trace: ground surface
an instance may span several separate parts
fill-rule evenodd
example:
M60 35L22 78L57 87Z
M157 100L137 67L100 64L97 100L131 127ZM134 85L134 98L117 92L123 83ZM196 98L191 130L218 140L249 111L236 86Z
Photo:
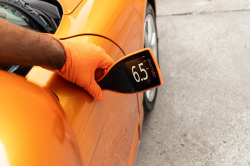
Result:
M157 17L159 37L160 63L164 81L164 85L159 88L157 101L154 111L145 115L144 124L137 162L137 166L192 166L196 165L201 166L237 166L250 165L250 10L250 1L246 0L166 0L157 0Z

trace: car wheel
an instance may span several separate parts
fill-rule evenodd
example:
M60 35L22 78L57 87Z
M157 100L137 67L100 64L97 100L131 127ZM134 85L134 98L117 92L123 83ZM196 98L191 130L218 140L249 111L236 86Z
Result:
M158 62L159 62L158 47L158 39L156 23L156 16L151 4L147 3L146 13L144 25L144 47L150 47L152 50ZM148 112L149 112L152 110L153 110L156 100L157 92L157 88L144 92L143 97L143 102L144 110Z

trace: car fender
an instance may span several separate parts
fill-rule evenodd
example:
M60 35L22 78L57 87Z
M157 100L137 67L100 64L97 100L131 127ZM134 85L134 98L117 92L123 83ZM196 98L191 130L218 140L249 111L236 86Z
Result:
M75 136L71 127L62 108L58 102L58 99L47 88L39 86L27 81L26 79L20 76L3 71L0 71L0 77L5 79L1 79L0 84L0 142L2 145L0 151L5 151L5 157L11 166L26 166L51 165L55 166L72 165L81 166L82 162L78 145ZM0 152L0 158L3 157Z

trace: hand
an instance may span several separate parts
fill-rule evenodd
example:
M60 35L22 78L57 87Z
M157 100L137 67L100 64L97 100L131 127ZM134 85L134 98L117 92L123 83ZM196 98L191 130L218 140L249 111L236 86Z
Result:
M64 40L60 40L52 36L50 36L60 42L63 47L65 51L66 56L66 60L62 68L57 70L49 69L50 70L56 72L64 78L73 83L75 83L86 90L87 92L97 100L103 100L104 96L102 91L100 87L97 83L95 79L95 73L97 68L100 75L100 68L104 71L115 62L106 54L102 48L91 43L85 42L76 42ZM45 34L49 37L50 35Z

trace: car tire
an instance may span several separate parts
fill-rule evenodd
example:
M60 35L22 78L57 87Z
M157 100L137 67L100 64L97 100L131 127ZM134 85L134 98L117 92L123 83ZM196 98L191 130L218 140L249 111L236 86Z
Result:
M150 47L154 53L159 64L158 44L158 38L156 22L156 16L153 8L151 4L149 3L147 3L146 13L145 17L144 28L144 47ZM157 94L158 88L155 88L155 89L144 92L143 97L143 101L144 111L145 111L149 112L153 110L155 105Z

